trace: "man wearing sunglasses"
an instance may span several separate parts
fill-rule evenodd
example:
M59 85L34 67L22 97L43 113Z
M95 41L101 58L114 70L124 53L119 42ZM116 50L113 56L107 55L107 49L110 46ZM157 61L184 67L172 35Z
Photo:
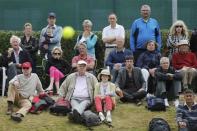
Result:
M22 65L22 70L23 74L16 75L9 83L8 94L7 102L8 104L7 115L11 115L11 119L18 122L22 121L22 117L24 117L27 113L31 107L32 105L30 101L31 101L34 95L36 95L36 90L38 93L42 93L44 92L41 82L39 78L36 73L31 73L32 71L32 67L30 62L24 62ZM21 108L15 113L13 113L13 107L16 102Z

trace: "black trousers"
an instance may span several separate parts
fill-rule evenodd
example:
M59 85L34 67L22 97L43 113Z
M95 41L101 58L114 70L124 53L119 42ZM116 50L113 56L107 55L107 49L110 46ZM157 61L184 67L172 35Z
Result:
M122 90L123 92L123 96L120 100L124 102L135 102L142 99L146 96L146 91L144 90L138 92L134 92L128 89L124 89Z

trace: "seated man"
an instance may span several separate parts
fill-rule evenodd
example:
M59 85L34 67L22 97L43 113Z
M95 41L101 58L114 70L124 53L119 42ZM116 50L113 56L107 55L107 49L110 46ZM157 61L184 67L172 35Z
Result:
M195 96L192 90L188 89L186 89L186 91L184 93L185 104L183 105L179 105L176 111L176 119L179 129L179 131L197 131L197 104L195 102Z
M8 95L7 101L8 103L7 115L11 115L11 119L15 121L19 122L23 119L20 117L24 117L31 107L32 105L30 101L31 101L34 95L36 95L36 91L38 91L38 93L43 93L44 91L42 87L42 85L39 78L36 73L31 73L32 71L32 67L30 62L26 62L22 64L22 72L24 73L16 76L9 82ZM20 104L18 105L22 107L15 113L13 113L13 107L14 103Z
M145 82L140 68L136 67L134 67L133 56L127 56L125 59L125 68L123 68L119 71L118 76L115 83L122 91L123 92L123 96L120 100L124 102L136 102L137 105L141 105L141 101L140 100L146 96L145 86Z
M130 50L126 49L125 50L124 44L125 40L121 38L120 38L116 40L117 42L117 46L115 50L111 51L108 57L106 62L106 66L109 66L111 71L111 73L113 77L112 82L114 83L117 77L118 73L118 72L121 68L125 66L125 57L129 55L132 55L132 52Z
M27 62L32 62L31 58L28 52L22 49L20 46L21 39L17 36L15 36L13 35L10 39L10 43L12 48L9 48L8 51L6 51L3 55L3 61L2 65L7 68L8 68L7 71L8 81L12 79L12 78L18 74L22 73L21 71L21 67L22 63L26 62L29 61Z
M178 45L178 52L173 54L172 60L172 64L173 66L176 70L181 72L183 76L183 78L182 80L184 89L187 89L191 84L193 79L197 74L197 59L195 54L191 52L190 53L189 44L187 40L182 40L178 43L177 47Z
M69 120L73 121L77 123L81 123L82 121L82 119L81 114L92 104L94 99L93 95L95 86L98 82L96 78L93 74L86 72L87 64L84 60L80 60L77 64L77 72L75 72L69 75L64 81L61 86L60 89L59 93L61 97L65 97L65 99L69 100L71 104L72 109L72 113L69 114Z
M159 97L163 98L165 102L165 106L167 106L168 108L169 105L167 97L167 94L172 97L175 98L174 104L176 108L179 104L179 94L181 91L181 81L182 77L180 73L174 71L173 67L170 67L170 62L168 57L162 57L160 60L160 67L157 68L155 72L156 82L157 83L156 88L156 96Z
M78 47L79 53L79 55L78 56L74 56L72 60L72 68L76 69L77 65L77 63L79 60L83 60L87 63L86 70L89 71L93 71L94 70L95 62L94 58L88 55L87 52L87 45L84 43L80 43Z

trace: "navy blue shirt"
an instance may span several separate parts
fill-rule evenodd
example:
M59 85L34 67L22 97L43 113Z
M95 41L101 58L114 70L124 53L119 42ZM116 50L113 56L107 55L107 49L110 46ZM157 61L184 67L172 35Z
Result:
M176 116L177 122L186 122L190 125L188 126L192 126L197 125L197 104L196 104L192 105L191 110L190 111L187 105L179 105L176 111Z
M137 61L136 66L141 68L150 69L159 67L160 63L161 54L159 52L155 51L146 51L140 55Z
M123 68L125 65L125 57L128 56L132 56L133 54L130 50L126 49L121 50L123 51L119 51L115 50L111 51L108 57L106 62L106 66L110 66L111 69L113 69L114 64L119 63L123 64L122 65Z

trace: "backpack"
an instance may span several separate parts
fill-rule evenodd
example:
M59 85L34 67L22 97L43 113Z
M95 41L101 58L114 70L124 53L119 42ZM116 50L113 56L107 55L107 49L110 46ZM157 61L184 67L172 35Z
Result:
M168 125L167 121L162 118L153 118L149 123L149 127L148 131L171 131L169 124Z
M71 110L71 106L69 101L62 97L60 98L58 98L54 105L52 105L49 109L51 114L58 115L67 115L67 112L68 114Z
M148 97L147 100L147 109L153 111L166 111L166 107L165 104L164 99L155 97Z
M39 113L47 108L47 104L45 100L40 99L39 96L34 96L33 100L32 101L32 106L29 110L29 112L35 114Z
M90 110L86 110L88 111L85 111L82 115L84 125L88 127L96 126L101 124L101 120L100 120L99 116Z
M39 97L41 99L46 101L44 102L46 102L48 107L52 106L53 104L54 106L55 101L47 94L40 94Z

